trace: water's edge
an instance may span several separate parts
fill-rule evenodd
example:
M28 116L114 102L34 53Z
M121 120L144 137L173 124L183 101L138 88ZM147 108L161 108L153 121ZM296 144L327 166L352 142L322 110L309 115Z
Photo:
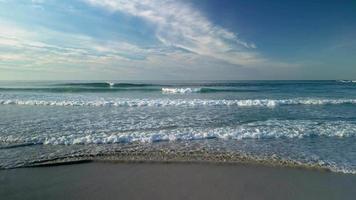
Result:
M185 164L194 163L224 165L238 165L242 164L253 165L259 165L269 167L273 167L292 168L306 170L315 170L325 172L339 173L356 175L356 173L335 170L321 164L308 164L290 160L286 160L278 156L274 156L267 158L261 158L234 152L213 152L197 150L198 151L181 152L167 151L153 150L155 151L137 152L132 151L128 152L124 151L110 154L84 155L71 156L45 160L38 160L22 166L6 169L1 167L0 170L9 170L19 168L46 167L52 167L56 166L89 163L93 162L108 163L173 163L181 163Z

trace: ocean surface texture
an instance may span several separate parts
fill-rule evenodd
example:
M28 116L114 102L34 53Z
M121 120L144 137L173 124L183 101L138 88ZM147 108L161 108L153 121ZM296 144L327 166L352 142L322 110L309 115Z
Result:
M56 160L102 155L114 155L128 148L134 153L148 151L161 148L174 152L187 152L203 149L211 153L217 152L229 154L239 154L262 160L274 159L307 165L320 166L340 173L356 173L356 82L350 81L226 81L154 82L144 81L136 82L102 81L88 82L68 81L66 82L0 82L0 168L4 169L31 165Z

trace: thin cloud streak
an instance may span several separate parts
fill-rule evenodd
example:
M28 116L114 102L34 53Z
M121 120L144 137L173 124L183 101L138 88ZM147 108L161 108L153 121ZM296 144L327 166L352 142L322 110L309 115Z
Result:
M2 33L0 37L0 45L2 49L6 49L6 54L4 51L0 57L2 62L9 61L27 61L27 65L35 67L41 64L52 64L57 65L61 63L66 65L76 63L91 63L104 64L110 60L115 61L132 61L132 55L144 57L149 53L152 53L152 51L139 48L139 47L125 42L109 41L100 41L85 35L73 34L55 31L47 29L42 29L34 31L29 30L7 23L1 23L0 32ZM60 41L51 42L52 39L56 39Z

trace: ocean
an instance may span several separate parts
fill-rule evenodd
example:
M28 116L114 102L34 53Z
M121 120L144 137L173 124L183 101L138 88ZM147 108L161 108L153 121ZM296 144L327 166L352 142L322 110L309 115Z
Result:
M221 156L223 161L235 160L241 158L266 162L275 161L287 165L314 166L342 173L356 173L356 82L344 80L324 81L109 81L56 81L44 82L4 81L0 82L0 169L6 169L38 165L42 163L70 162L74 160L102 158L111 159L120 158L124 155L129 159L138 155L140 159L148 159L153 152L160 152L163 160L172 155L182 155L190 160L209 160L210 154L215 159Z

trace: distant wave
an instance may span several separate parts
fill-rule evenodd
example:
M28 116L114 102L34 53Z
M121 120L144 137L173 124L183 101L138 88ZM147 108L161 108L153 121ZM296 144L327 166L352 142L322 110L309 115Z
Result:
M202 91L201 90L201 88L162 88L162 92L165 93L180 94L193 93Z
M201 106L227 106L250 107L271 107L287 105L328 105L351 104L356 104L356 99L315 99L311 98L307 99L281 99L277 100L269 99L258 99L236 100L217 100L195 99L130 99L118 98L120 99L104 100L106 99L92 100L83 100L79 99L75 100L55 100L33 99L29 100L21 99L0 99L0 105L18 105L41 106L89 106L100 107L104 106L125 107L154 107L177 106L184 106L188 107Z
M91 83L68 83L48 85L44 85L36 87L4 87L0 88L0 91L14 91L35 92L39 92L62 93L69 93L92 92L110 92L131 91L142 91L146 92L153 91L160 91L160 88L154 87L159 85L148 84L132 83L125 83L103 82L93 82Z
M339 80L336 82L347 83L356 83L356 80Z
M12 91L35 92L39 92L62 93L70 93L93 92L113 92L132 91L153 92L157 92L161 91L164 94L179 94L202 93L207 93L230 92L255 92L259 90L246 89L228 88L211 88L207 87L201 88L180 88L164 87L162 88L158 86L150 85L142 85L121 83L121 84L111 84L111 85L104 83L101 83L91 87L92 83L82 87L81 84L73 86L67 86L45 87L29 87L7 88L0 88L0 91Z
M176 84L172 83L168 84L146 83L113 82L75 82L51 84L23 85L22 86L18 85L15 87L0 87L0 92L13 91L58 93L88 93L93 92L97 93L104 92L126 92L131 91L154 92L161 92L164 94L182 94L205 93L221 93L225 92L232 93L255 92L278 91L276 88L281 86L285 87L311 85L316 87L319 86L325 86L325 84L343 85L347 86L348 84L356 83L356 81L348 80L338 80L340 81L326 82L273 82L244 82L208 83L182 83ZM346 87L343 89L355 89L350 87Z
M105 82L95 82L91 83L70 83L58 84L54 86L67 86L92 87L127 87L139 87L154 86L154 84L149 84L131 83L123 83Z
M180 94L199 93L210 93L227 92L255 92L259 90L247 89L228 88L226 88L206 87L196 88L192 88L186 87L188 88L162 88L162 93L167 94Z
M140 87L39 87L35 88L0 88L0 91L9 91L30 92L38 92L59 93L81 93L96 92L100 93L101 92L117 92L138 91L147 92L158 91L162 91L158 88Z

